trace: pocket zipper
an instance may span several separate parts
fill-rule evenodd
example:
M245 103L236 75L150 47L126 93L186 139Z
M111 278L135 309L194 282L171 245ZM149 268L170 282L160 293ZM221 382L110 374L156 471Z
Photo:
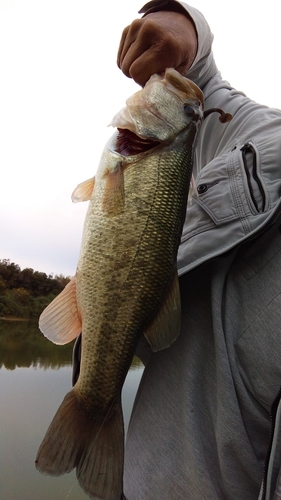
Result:
M249 190L254 206L258 213L264 212L265 208L266 199L265 192L260 179L257 173L257 155L254 147L249 143L247 143L241 147L242 157L244 168L246 174L248 185ZM252 181L252 177L257 185L259 189L261 195L262 201L262 208L260 209L257 201L255 196ZM247 158L247 154L251 154L252 160L252 166L251 170L250 170Z

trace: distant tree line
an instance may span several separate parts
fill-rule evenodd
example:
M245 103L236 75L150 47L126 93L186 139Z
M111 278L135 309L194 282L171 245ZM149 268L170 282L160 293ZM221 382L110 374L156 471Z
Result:
M19 266L8 259L0 260L0 317L13 316L18 318L37 319L43 310L64 288L66 284L70 281L70 277L65 277L62 275L55 275L54 277L43 272L35 271L31 268L26 268L22 270Z

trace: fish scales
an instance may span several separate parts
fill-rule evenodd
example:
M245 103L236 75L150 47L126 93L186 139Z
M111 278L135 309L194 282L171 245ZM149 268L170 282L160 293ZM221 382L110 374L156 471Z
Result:
M140 336L144 333L154 351L168 347L176 339L180 329L180 299L176 260L185 214L196 136L203 117L203 96L201 91L191 82L172 69L167 69L164 76L153 75L144 88L127 100L126 107L117 114L112 123L119 130L105 147L95 179L90 179L79 185L73 193L73 201L90 201L85 221L80 254L76 275L61 294L43 311L39 321L40 330L53 342L63 344L77 337L82 330L81 366L78 378L73 388L65 397L50 425L38 451L36 462L37 469L44 474L55 475L65 474L75 468L79 484L92 500L119 500L122 494L124 451L124 428L121 404L121 390Z
M123 214L108 218L93 205L93 214L87 214L93 225L89 228L84 245L83 262L79 263L77 274L77 285L78 303L89 305L96 311L94 323L90 318L89 323L82 316L83 330L84 334L81 371L81 376L78 384L80 398L92 401L94 411L98 410L103 414L110 405L116 394L117 387L121 387L128 371L138 338L145 326L157 312L171 283L175 270L176 255L184 216L182 208L185 205L192 165L190 153L187 148L185 155L174 152L166 158L166 153L150 156L148 161L140 161L136 167L125 170L124 175L125 206ZM100 269L98 282L85 279L90 271L91 276L95 276L97 265ZM168 248L168 251L159 255L159 248ZM147 187L145 191L141 188L145 183ZM135 228L132 236L129 228ZM97 402L104 401L99 408ZM95 383L100 376L100 383ZM91 363L91 371L87 365ZM95 359L94 371L92 365ZM125 237L129 232L130 238ZM95 242L94 248L91 241Z

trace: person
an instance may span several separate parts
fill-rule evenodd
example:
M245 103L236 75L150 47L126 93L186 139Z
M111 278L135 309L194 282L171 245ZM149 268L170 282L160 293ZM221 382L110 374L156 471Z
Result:
M137 354L145 360L145 369L135 401L126 442L124 484L124 494L127 500L276 500L281 498L281 404L281 233L281 112L256 103L221 78L212 54L212 33L203 15L194 8L176 0L152 0L140 12L144 15L123 30L116 62L124 74L143 86L153 73L161 73L168 67L173 67L196 83L204 91L205 109L218 107L233 115L232 121L222 126L215 114L205 119L199 134L195 155L194 173L198 191L187 211L178 258L182 306L182 326L180 335L170 348L156 353L151 353L143 338Z
M213 58L211 31L203 15L193 7L175 0L152 0L141 9L142 16L123 30L116 62L124 74L143 86L152 74L161 73L168 67L173 67L193 81L202 89L205 99L205 109L220 108L234 116L228 124L221 125L216 114L209 115L201 126L196 147L194 164L197 192L187 210L178 257L182 307L181 332L178 338L168 349L153 353L143 337L136 352L146 365L134 404L126 441L124 479L124 495L127 500L281 500L281 262L281 111L258 104L223 80ZM73 384L79 376L80 335L74 349Z

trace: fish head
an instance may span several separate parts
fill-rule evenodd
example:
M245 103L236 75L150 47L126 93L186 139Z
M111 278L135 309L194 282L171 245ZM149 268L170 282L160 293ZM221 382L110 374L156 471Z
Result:
M126 102L126 107L121 110L113 119L110 125L122 129L126 129L140 138L166 143L172 141L184 128L185 130L191 121L202 121L203 117L203 112L204 100L202 91L190 80L184 77L172 68L167 68L164 75L155 74L151 76L144 88L132 95Z

